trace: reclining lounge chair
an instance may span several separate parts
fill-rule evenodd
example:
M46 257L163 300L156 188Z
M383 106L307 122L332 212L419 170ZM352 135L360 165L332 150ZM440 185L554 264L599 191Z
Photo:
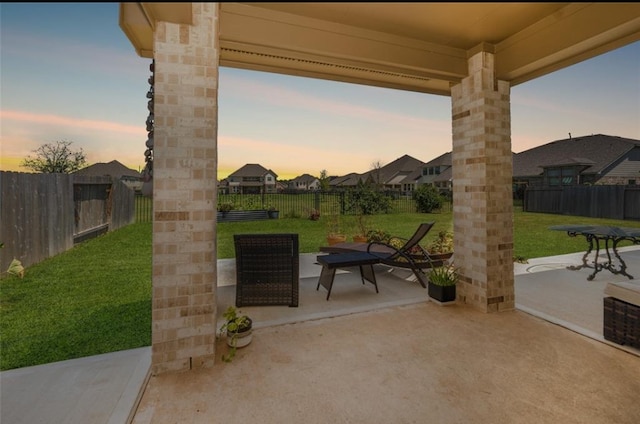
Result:
M337 254L351 252L366 252L377 257L380 263L395 268L402 268L411 270L418 280L422 287L427 288L428 277L424 270L442 265L450 260L452 253L440 254L431 254L419 244L429 232L433 226L435 222L421 223L418 228L409 239L405 239L398 237L393 237L387 242L374 242L364 243L350 242L340 243L330 246L320 248L321 252Z

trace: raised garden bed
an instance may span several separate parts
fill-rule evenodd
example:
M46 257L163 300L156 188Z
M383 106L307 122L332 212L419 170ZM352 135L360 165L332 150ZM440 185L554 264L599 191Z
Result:
M217 218L218 222L232 222L254 220L258 220L269 219L269 214L267 210L233 210L225 212L217 211Z

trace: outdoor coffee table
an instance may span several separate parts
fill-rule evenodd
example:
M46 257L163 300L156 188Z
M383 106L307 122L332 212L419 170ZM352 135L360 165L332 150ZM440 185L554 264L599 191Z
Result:
M380 259L376 256L366 252L349 252L345 253L340 253L317 256L317 261L322 267L321 274L316 289L317 291L321 285L328 290L326 300L329 300L337 268L346 268L358 266L363 284L367 281L375 286L376 293L378 293L378 288L375 274L373 269L373 265L379 263Z
M568 266L567 269L576 270L583 268L591 268L595 270L586 278L590 281L593 280L596 274L602 270L605 269L614 274L620 274L626 276L630 279L634 277L626 272L627 266L620 256L617 250L618 244L622 241L626 240L630 241L634 244L640 244L640 228L635 228L608 226L578 225L561 225L549 227L549 229L559 231L566 231L569 236L574 237L580 235L584 236L589 244L589 247L582 259L583 264L579 266ZM601 247L606 253L606 259L598 263ZM594 250L595 245L594 258L591 265L587 260L590 253Z

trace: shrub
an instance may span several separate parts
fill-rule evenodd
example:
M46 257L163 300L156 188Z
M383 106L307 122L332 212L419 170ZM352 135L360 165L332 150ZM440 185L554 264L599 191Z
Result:
M438 190L435 186L424 184L426 185L421 185L413 192L412 196L416 203L417 212L422 213L431 213L433 210L442 208L443 200Z
M372 215L382 213L389 213L392 209L392 200L390 197L379 191L375 190L373 186L361 183L359 183L356 187L348 192L345 201L344 207L346 212L361 215Z

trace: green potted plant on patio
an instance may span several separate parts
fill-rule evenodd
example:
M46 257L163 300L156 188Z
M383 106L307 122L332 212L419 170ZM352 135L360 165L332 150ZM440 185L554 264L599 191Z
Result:
M229 306L223 315L225 322L220 328L219 333L222 334L226 334L226 342L229 347L229 351L227 355L222 355L222 360L226 362L231 362L235 355L237 348L246 347L252 340L252 319L246 315L241 313L235 306Z
M429 297L443 304L453 302L455 302L456 296L456 286L459 276L458 271L452 262L441 266L435 267L429 272L428 279L428 293Z

